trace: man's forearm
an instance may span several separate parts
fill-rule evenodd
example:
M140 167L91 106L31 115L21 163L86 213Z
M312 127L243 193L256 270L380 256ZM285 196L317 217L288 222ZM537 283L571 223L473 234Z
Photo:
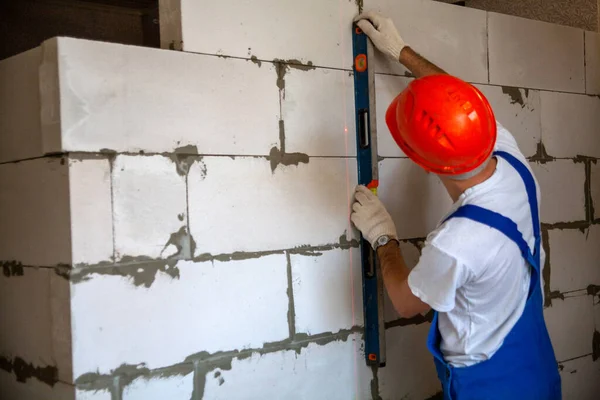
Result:
M408 318L412 317L417 314L425 312L429 309L428 305L422 302L412 294L407 282L410 271L405 262L397 241L392 241L387 244L378 248L377 253L385 287L396 311L403 317Z
M417 53L410 47L405 46L400 53L399 61L408 69L410 70L413 75L418 78L426 76L433 75L446 74L446 72L435 65Z
M378 248L377 253L385 285L388 290L389 291L395 287L404 280L407 279L410 272L403 258L398 242L394 240L387 244Z

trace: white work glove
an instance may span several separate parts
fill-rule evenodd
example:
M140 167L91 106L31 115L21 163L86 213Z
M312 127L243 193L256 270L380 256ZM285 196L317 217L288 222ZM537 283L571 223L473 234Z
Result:
M352 208L353 212L351 216L351 220L357 228L361 231L363 236L372 246L381 237L386 235L391 239L397 239L397 234L395 225L390 215L383 204L376 195L371 192L367 187L360 185L356 187L355 196L355 201Z
M392 20L384 17L372 11L359 14L354 20L360 28L371 40L378 50L389 56L398 62L401 51L407 45L400 36Z

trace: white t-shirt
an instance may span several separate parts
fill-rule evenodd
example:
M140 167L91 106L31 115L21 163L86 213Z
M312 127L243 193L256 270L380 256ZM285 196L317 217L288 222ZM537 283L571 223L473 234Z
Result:
M408 283L413 294L439 312L438 325L442 339L441 350L446 361L457 367L469 366L490 358L501 346L504 339L519 319L524 309L531 275L529 266L523 258L517 245L502 233L483 224L464 218L452 218L429 234L418 263L409 275ZM473 204L502 214L515 222L532 250L534 246L531 214L524 183L514 168L498 156L496 170L490 178L464 192L442 221L462 205ZM511 134L498 123L498 134L495 149L508 152L529 167ZM543 267L545 256L542 249L541 258ZM538 202L540 197L538 185Z

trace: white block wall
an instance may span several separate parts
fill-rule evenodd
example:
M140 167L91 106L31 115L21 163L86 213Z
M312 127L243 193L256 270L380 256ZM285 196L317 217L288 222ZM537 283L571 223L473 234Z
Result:
M0 62L0 223L4 228L0 237L0 323L13 329L0 332L0 354L4 366L24 362L35 367L27 377L0 369L1 395L9 398L79 400L287 398L291 399L428 399L441 391L425 341L431 315L402 320L385 299L387 367L374 372L366 368L363 355L361 275L356 236L348 218L356 178L354 108L350 26L357 9L355 2L323 1L207 2L187 0L161 0L162 46L185 51L159 50L63 38L49 40L33 50ZM512 132L534 169L542 190L542 222L548 261L545 267L546 317L561 369L565 399L596 398L600 356L591 341L600 331L598 227L600 203L598 109L599 53L598 34L424 0L367 0L362 6L389 14L409 44L446 70L474 83L489 98L498 120ZM411 80L402 67L378 56L371 60L376 72L380 183L380 195L395 220L408 266L416 265L423 240L452 204L438 178L419 169L397 148L383 120L388 104Z

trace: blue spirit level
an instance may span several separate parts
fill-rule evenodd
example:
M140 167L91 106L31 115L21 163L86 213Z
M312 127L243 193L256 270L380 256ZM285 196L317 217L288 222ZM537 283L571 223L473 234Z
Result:
M377 195L378 178L376 138L374 79L374 73L369 69L368 60L368 54L372 51L372 47L366 36L355 24L352 29L353 41L354 71L354 85L357 139L357 151L358 183L367 187ZM365 353L367 365L384 367L385 363L385 332L383 316L383 284L376 258L376 254L369 243L362 236L360 241L363 285L363 298L365 334Z

